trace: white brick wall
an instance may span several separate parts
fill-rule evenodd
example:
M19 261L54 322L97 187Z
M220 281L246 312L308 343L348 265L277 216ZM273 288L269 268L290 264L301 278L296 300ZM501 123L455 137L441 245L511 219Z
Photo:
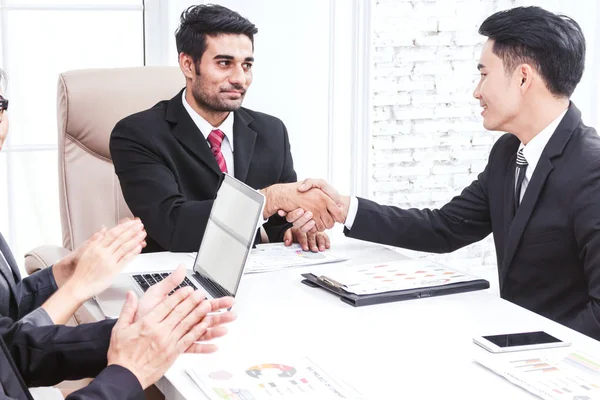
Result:
M433 208L442 206L477 177L485 166L490 149L500 134L483 130L478 103L471 95L479 79L476 67L484 39L477 32L480 23L495 11L524 4L524 0L373 0L373 45L374 53L372 75L373 122L372 131L372 198L380 202L404 207ZM491 237L448 255L429 256L446 264L495 279L496 258ZM416 252L407 252L414 256L425 256Z

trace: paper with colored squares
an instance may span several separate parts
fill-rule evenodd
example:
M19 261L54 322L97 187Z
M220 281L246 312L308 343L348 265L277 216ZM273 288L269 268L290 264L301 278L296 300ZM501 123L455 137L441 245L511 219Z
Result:
M354 266L338 268L333 271L327 271L326 278L338 285L347 292L359 295L382 293L402 290L440 286L460 282L476 280L477 278L425 259L416 259ZM318 272L313 272L315 276L320 276Z

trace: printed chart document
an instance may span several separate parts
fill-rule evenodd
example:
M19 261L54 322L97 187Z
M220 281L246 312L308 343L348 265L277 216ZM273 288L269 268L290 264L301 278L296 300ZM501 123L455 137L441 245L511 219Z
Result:
M274 357L255 356L242 359L223 360L219 363L203 363L197 367L187 370L188 374L206 395L212 400L262 400L285 399L327 400L340 399L362 400L359 394L353 389L325 372L309 359L305 357Z
M558 352L554 351L550 353L541 351L530 354L513 353L508 357L493 355L477 358L478 362L506 379L543 399L576 400L600 400L600 360L584 353L570 350L571 351Z
M247 262L245 273L254 273L275 271L291 267L297 267L314 265L331 263L344 261L347 259L336 254L330 250L326 250L322 252L314 253L310 251L304 251L299 244L295 243L288 247L281 243L259 244L252 250Z
M340 288L349 293L363 295L381 293L428 287L435 287L454 283L472 281L478 278L456 271L437 263L422 259L405 260L383 263L378 263L354 266L328 271L326 275L321 275L317 272L313 272L313 274L335 286Z

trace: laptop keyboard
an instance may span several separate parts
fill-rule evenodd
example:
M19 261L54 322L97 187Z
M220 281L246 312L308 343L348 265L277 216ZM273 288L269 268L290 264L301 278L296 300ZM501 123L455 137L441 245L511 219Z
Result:
M217 283L205 277L201 274L195 272L194 276L211 295L216 298L231 295L227 290Z
M142 289L145 292L153 285L161 281L171 274L169 273L154 273L152 274L141 274L133 275L133 278L136 282ZM190 281L187 275L180 285L179 285L172 291L168 294L171 295L175 291L181 288L188 286L197 291L196 285Z

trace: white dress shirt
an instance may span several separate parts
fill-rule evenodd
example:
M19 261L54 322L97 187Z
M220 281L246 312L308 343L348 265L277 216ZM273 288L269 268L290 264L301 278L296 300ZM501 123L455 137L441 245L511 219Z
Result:
M234 160L233 153L234 149L233 140L233 135L234 113L230 112L229 114L219 127L214 127L194 110L189 104L186 99L186 88L182 95L182 102L184 107L206 140L206 143L209 148L211 147L208 137L213 129L220 129L225 134L221 147L221 151L224 157L227 167L228 175L235 177L234 170ZM259 227L268 221L270 218L264 219L261 218L258 223Z
M221 147L221 151L224 157L227 167L228 174L234 177L234 162L233 153L234 149L233 140L233 130L234 116L233 112L230 112L226 119L218 127L214 127L194 110L189 104L186 99L186 90L183 91L182 98L183 105L186 110L206 140L206 144L210 149L210 144L208 140L209 133L213 130L218 129L225 134Z
M527 145L520 143L519 150L523 148L523 155L527 162L527 166L521 188L519 202L522 200L526 190L544 149L561 121L565 115L568 109L562 113L545 128L539 133L531 139Z
M521 142L519 149L523 148L523 154L528 164L525 172L525 176L522 183L520 195L520 200L522 199L531 178L543 151L556 129L568 110L567 109L562 113L537 135L526 145ZM351 229L358 210L358 200L355 196L351 196L348 213L345 224L344 224L347 229ZM516 173L516 166L515 168L515 175Z

